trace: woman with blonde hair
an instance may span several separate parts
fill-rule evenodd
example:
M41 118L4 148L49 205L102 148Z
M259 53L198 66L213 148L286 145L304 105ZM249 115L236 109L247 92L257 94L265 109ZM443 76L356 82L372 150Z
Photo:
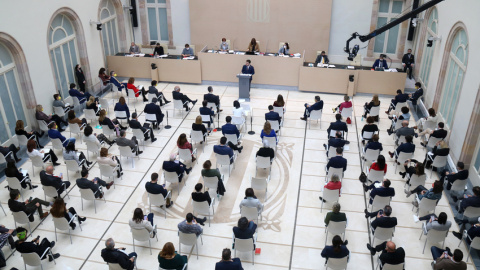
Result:
M105 109L101 109L103 110L100 110L99 119L99 123L102 125L107 125L110 129L118 131L117 132L117 136L119 136L119 131L121 130L125 130L128 128L121 126L117 119L115 119L111 120L111 119L107 117L107 113Z
M158 258L160 268L165 269L173 269L182 270L184 265L188 262L188 260L187 256L178 254L175 250L173 243L169 242L167 242L159 253Z
M374 94L372 100L368 103L366 102L364 106L364 113L363 118L367 118L367 114L369 114L372 108L380 106L380 102L379 98L377 94ZM378 116L374 116L377 117L376 121L378 121Z
M275 130L272 129L269 121L266 121L264 125L264 127L262 131L261 132L260 136L262 139L262 141L264 137L275 137L275 138L278 144L278 141Z
M187 137L185 133L183 133L178 137L177 142L177 147L180 149L189 149L192 154L192 164L196 159L193 155L192 150L193 152L192 145L188 142Z
M97 159L98 164L108 165L113 168L116 168L117 176L117 178L119 178L123 175L123 171L121 163L118 158L117 156L108 153L108 148L102 147L100 150L100 155Z
M134 85L135 79L136 78L130 77L127 83L127 88L133 90L135 93L135 97L137 97L140 95L140 91L143 97L143 102L147 102L148 100L146 97L146 91L143 85L141 90L137 89L138 88ZM127 91L127 97L128 95L128 89Z
M194 123L192 123L192 130L195 131L202 131L203 137L203 141L206 141L206 136L204 135L208 134L209 135L210 133L206 128L202 121L202 117L200 116L201 115L197 116ZM200 142L201 144L204 142Z
M35 131L29 132L25 131L24 124L23 120L17 120L15 128L15 133L18 137L18 135L23 135L27 137L27 139L33 139L36 143L39 149L40 148L44 148L40 143L40 139L43 135L43 131L41 134Z
M98 117L99 113L100 110L98 106L98 101L95 100L95 97L91 96L90 95L89 99L86 104L86 109L93 109Z

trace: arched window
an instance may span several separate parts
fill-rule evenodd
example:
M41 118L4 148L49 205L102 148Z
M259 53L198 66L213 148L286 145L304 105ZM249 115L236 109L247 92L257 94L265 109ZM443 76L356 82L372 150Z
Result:
M465 30L461 29L460 28L454 36L452 40L450 40L451 44L451 48L448 59L446 75L443 88L439 111L449 127L451 127L457 104L459 93L462 88L465 70L467 66L468 52L468 39Z
M100 6L100 21L102 24L102 29L101 33L104 50L104 56L114 55L118 53L119 51L117 24L117 17L113 3L109 0L103 0Z
M71 21L63 14L58 14L53 20L49 28L48 36L49 50L54 71L57 90L59 90L63 98L68 97L69 83L75 83L74 68L75 65L80 63L78 53L76 35Z
M437 9L433 8L428 21L426 32L426 37L424 47L424 52L421 64L422 63L419 75L421 81L425 86L425 88L428 88L428 83L431 67L432 60L434 53L435 49L434 45L438 43L433 43L433 45L429 47L427 46L429 38L433 37L437 37L438 16Z
M23 99L21 95L20 86L17 73L17 68L13 57L9 49L0 42L0 128L3 132L0 132L0 143L5 143L6 142L15 135L15 125L17 120L23 120L26 125L27 123L25 113L25 107L23 103Z

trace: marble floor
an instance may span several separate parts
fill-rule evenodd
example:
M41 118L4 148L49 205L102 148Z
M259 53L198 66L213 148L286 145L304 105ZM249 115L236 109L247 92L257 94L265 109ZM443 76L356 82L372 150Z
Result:
M318 196L322 194L327 159L322 145L327 142L327 127L334 117L331 109L343 100L342 95L320 94L325 103L321 123L312 122L310 129L301 119L305 102L313 103L314 93L256 88L251 91L253 114L252 127L248 118L248 130L253 129L255 135L244 134L243 148L229 177L227 166L220 169L225 178L226 194L221 200L215 202L215 214L210 226L204 226L203 245L199 241L198 255L192 247L182 246L181 253L189 256L189 269L213 269L216 262L220 260L222 248L232 247L232 229L240 216L238 205L243 198L245 188L250 187L250 177L255 175L255 153L261 145L260 135L267 106L273 102L278 94L282 94L286 101L286 113L268 188L268 201L264 191L256 191L257 196L265 203L263 218L258 227L257 247L261 248L261 254L255 256L255 266L250 253L237 253L245 269L323 269L325 261L320 255L325 243L325 230L324 217L331 207L330 203L325 204L321 213ZM57 232L58 239L54 251L62 254L56 263L45 261L46 269L109 269L100 256L106 239L113 236L117 247L126 247L129 252L133 251L132 238L128 222L137 206L149 212L149 202L144 186L154 172L161 174L161 165L176 148L176 140L181 133L189 134L194 120L198 113L199 103L188 113L173 112L173 103L162 108L169 116L168 122L173 128L156 131L158 140L154 143L146 142L143 153L132 168L130 160L121 159L125 173L122 180L115 179L116 187L105 192L106 202L98 200L96 204L97 214L91 201L84 201L82 208L79 191L73 181L80 176L70 173L71 186L66 200L68 207L73 207L88 220L72 232L73 244L69 241L68 232ZM359 152L359 134L365 122L360 121L364 103L370 100L371 96L354 96L354 120L349 126L348 139L351 143L344 155L348 160L348 168L345 174L340 203L348 219L346 235L350 252L349 269L373 269L377 266L376 257L370 256L365 244L369 242L368 223L363 214L366 204L366 198L358 178L362 167ZM136 242L137 262L138 269L158 269L157 255L166 242L173 242L178 251L177 225L192 208L190 195L196 183L203 182L200 172L204 161L210 159L214 165L213 145L217 144L221 136L220 132L212 132L206 144L198 145L198 162L186 179L185 186L167 185L172 190L174 206L168 209L166 220L162 208L152 207L158 229L158 240L152 239L152 256L146 242ZM394 149L393 139L385 132L391 123L382 112L380 124L380 139L384 147L383 154L387 156L388 168L387 178L391 180L397 195L392 199L393 214L399 221L393 241L406 249L406 269L431 269L430 242L422 255L425 236L419 240L422 224L413 222L411 201L403 192L404 180L394 172L393 160L386 153ZM238 87L214 86L214 93L220 96L223 110L220 119L220 126L225 123L224 117L232 113L232 104L238 94ZM55 234L52 220L49 216L40 224L37 217L32 225L33 233L55 241ZM8 193L3 180L0 190L1 202L8 215L0 220L7 228L14 228L13 219L7 205ZM201 100L207 85L180 85L183 92L193 99ZM10 256L10 250L6 247L2 250L9 258L6 266L22 268L23 262L19 253ZM452 230L458 230L447 202L442 198L436 210L437 214L444 210L453 224ZM145 120L142 111L144 106L140 100L130 105L130 111L136 109L140 115L140 121ZM450 232L444 245L454 249L460 243ZM33 177L31 164L28 160L22 167L30 172L34 183L39 185L38 168ZM35 197L44 198L43 190L39 188L34 191L24 191L24 197ZM161 83L158 88L164 90L169 100L174 84ZM414 139L417 146L416 159L423 160L425 152L419 143L419 139ZM113 102L118 96L110 93L106 96L111 102L109 114L113 119ZM96 163L90 171L90 177L99 176L99 169ZM55 173L67 175L65 164L57 167ZM389 98L382 98L381 112L385 110L389 102ZM77 148L86 152L86 144L77 140ZM116 145L109 148L112 154L120 154ZM428 187L437 176L427 179ZM466 247L461 243L460 247L466 255ZM95 161L97 156L90 154L90 158ZM331 234L326 243L331 244ZM129 129L126 137L132 137ZM475 269L470 262L469 269ZM68 130L63 135L70 136Z

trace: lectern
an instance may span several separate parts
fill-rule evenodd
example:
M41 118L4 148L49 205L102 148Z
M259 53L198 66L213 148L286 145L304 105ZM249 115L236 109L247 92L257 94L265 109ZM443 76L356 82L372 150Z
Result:
M239 79L239 99L246 99L248 102L250 94L250 87L252 74L237 74L237 76Z

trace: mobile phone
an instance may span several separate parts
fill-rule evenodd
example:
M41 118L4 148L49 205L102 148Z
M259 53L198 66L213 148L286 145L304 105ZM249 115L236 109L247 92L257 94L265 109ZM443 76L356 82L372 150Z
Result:
M446 257L448 256L448 251L444 251L445 258Z
M30 197L28 200L29 202L32 201L33 197Z
M383 215L383 210L381 209L377 212L381 215Z
M63 177L63 173L60 173L60 177Z

